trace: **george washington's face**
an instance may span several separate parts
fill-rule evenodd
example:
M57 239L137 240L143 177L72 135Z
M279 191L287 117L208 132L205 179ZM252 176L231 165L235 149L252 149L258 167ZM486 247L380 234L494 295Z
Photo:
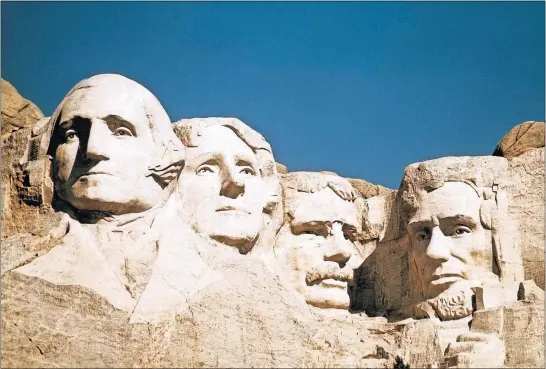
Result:
M325 188L320 191L313 193L309 193L293 191L289 193L288 209L290 221L283 226L276 240L276 250L284 255L290 279L295 289L303 296L309 305L325 309L348 309L350 304L348 289L353 283L354 269L358 268L362 261L357 254L354 244L356 234L358 227L358 211L354 202L343 200L329 188Z
M419 203L417 211L409 220L408 231L411 239L412 251L426 299L431 299L436 297L457 281L466 280L479 280L492 269L492 248L491 233L482 226L480 219L480 210L482 203L482 199L471 186L463 182L446 182L442 187L424 194Z
M118 91L113 87L103 88L97 86L77 90L69 97L62 108L59 123L55 130L53 138L58 144L54 153L53 165L55 188L58 196L78 209L104 211L116 214L139 212L149 209L160 201L163 188L151 177L147 176L150 162L155 146L140 94L128 94L126 90Z
M212 125L201 130L195 147L187 147L186 163L180 176L179 189L182 200L181 215L199 234L235 248L242 253L247 253L252 247L259 234L263 220L267 189L259 169L256 155L252 149L229 128L221 125Z

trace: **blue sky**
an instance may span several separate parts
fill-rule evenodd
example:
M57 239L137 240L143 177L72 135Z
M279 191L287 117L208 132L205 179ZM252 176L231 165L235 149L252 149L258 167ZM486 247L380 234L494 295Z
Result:
M276 159L291 170L330 170L347 177L360 178L392 188L397 188L406 165L428 159L452 155L489 155L503 135L512 127L526 120L544 120L545 100L544 2L136 2L1 2L1 75L49 115L71 87L81 79L99 73L120 73L147 86L163 104L173 121L183 118L211 116L232 116L240 118L265 136L272 145Z

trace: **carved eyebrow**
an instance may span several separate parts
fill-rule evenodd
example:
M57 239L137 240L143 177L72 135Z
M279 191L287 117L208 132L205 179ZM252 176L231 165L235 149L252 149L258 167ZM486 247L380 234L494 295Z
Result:
M203 165L205 164L210 165L214 165L218 164L218 161L216 157L213 157L209 158L203 162L198 165Z
M357 231L357 227L353 225L345 223L344 223L342 227L343 232L355 232Z
M328 225L329 227L329 222L325 221L315 221L299 222L295 221L297 222L292 222L292 228L296 231L303 231L303 229L325 229Z
M58 126L63 129L67 129L71 128L73 124L72 119L68 119L68 120L61 122Z
M408 226L413 232L416 232L426 228L430 228L434 227L434 222L430 219L426 219L424 220L414 221L409 223Z
M457 224L461 224L475 228L477 225L477 223L472 217L461 214L458 214L453 216L445 217L439 219L440 225L441 227L452 226Z
M236 165L241 166L247 166L254 167L255 165L255 160L253 160L245 156L237 155L235 157L235 161Z
M58 124L58 128L65 131L71 128L77 129L79 128L81 129L83 125L88 124L89 124L89 119L85 117L82 117L78 115L74 115L64 121L63 121Z
M312 220L314 221L307 222L303 222L293 221L292 223L292 227L301 228L323 228L330 225L328 224L331 222L316 220Z
M134 136L136 133L135 125L133 124L129 121L117 115L109 115L102 118L102 120L106 122L110 129L112 129L112 125L115 128L120 127L124 127L130 129Z
M310 222L305 222L299 223L300 225L310 227L321 227L328 224L330 222L324 221L308 221Z
M217 153L213 153L207 152L208 153L204 153L188 158L193 161L199 162L199 165L208 164L217 164L221 158L221 155Z

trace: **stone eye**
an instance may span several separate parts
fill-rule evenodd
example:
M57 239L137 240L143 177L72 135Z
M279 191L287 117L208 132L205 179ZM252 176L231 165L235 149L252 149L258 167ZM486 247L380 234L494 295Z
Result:
M207 166L203 166L197 170L197 174L203 176L210 175L215 173L213 169L211 167Z
M127 128L123 127L119 127L114 131L114 135L117 136L133 136L132 132Z
M453 235L457 236L461 236L468 233L471 233L471 231L468 227L462 226L458 226L455 230L453 234Z
M426 230L422 230L416 234L418 240L421 241L427 240L430 239L430 235L428 231Z
M253 170L250 168L244 168L239 172L242 174L249 176L254 176L255 174L254 170Z
M70 129L66 131L64 137L65 137L65 141L68 142L74 141L77 137L77 134L75 130L74 129Z

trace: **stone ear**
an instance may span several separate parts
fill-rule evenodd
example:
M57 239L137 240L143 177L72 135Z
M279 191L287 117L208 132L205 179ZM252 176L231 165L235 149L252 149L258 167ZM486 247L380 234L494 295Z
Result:
M489 230L493 229L493 223L494 223L493 219L496 212L496 207L497 205L495 199L487 199L489 200L484 200L480 208L480 219L481 223L484 228Z
M173 180L177 178L183 168L185 160L185 150L171 141L169 141L166 146L162 145L157 147L153 152L151 162L148 168L149 173L146 176L151 176L164 188Z
M271 193L269 195L265 205L263 209L264 213L271 214L275 208L280 202L280 196L276 193Z

